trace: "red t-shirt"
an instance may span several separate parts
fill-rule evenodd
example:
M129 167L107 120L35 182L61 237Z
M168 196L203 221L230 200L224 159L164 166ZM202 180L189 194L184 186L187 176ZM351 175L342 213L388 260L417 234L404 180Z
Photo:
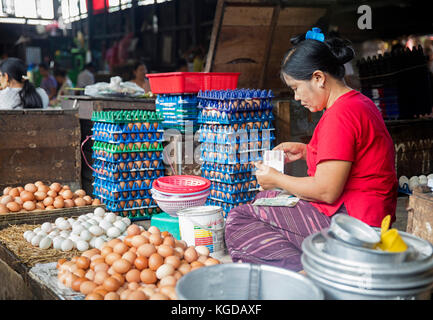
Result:
M308 176L314 176L318 164L323 161L332 160L343 160L352 162L352 167L343 191L339 199L332 204L318 202L310 203L327 216L332 216L344 202L349 215L357 218L372 226L380 227L382 219L389 213L392 217L391 222L395 221L398 183L395 168L395 154L393 142L383 120L380 112L371 100L357 91L353 90L338 98L330 108L324 112L307 147L307 154Z

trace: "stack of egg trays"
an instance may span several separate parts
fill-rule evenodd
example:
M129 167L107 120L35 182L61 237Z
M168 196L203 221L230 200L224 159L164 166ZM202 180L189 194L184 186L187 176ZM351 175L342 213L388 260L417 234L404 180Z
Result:
M271 100L273 96L271 91L259 90L239 89L241 90L227 90L199 92L199 107L201 111L199 117L200 128L199 133L199 142L201 142L201 159L205 161L202 166L202 176L210 180L212 184L207 204L221 206L226 214L237 205L252 202L259 187L253 171L254 166L252 162L262 159L263 151L272 149L272 142L275 138L273 131L275 130L272 123L273 117Z
M220 206L222 209L224 213L224 217L227 218L228 213L233 209L238 206L243 204L247 204L251 202L242 203L238 204L234 204L222 202L210 199L208 199L205 204L205 205L210 206Z
M94 195L107 205L107 209L134 220L150 219L150 215L161 211L153 199L150 191L153 180L164 175L164 167L162 161L162 139L164 131L161 124L163 117L158 113L141 110L132 111L111 111L95 112L92 116L94 123L92 139L94 140L92 157L94 161L93 167L95 168L93 190Z
M190 94L172 95L164 94L162 95L158 95L156 101L156 110L163 115L164 119L162 123L164 129L176 129L185 134L185 126L189 123L193 125L193 133L198 129L197 117L198 119L198 100L196 94Z

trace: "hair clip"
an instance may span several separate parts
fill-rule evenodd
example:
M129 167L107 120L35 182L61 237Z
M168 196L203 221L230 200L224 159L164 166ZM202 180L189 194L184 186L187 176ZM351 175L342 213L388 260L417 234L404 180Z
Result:
M305 39L310 39L317 40L324 43L325 37L323 33L321 33L321 29L317 27L313 27L311 31L310 29L306 34Z
M28 76L24 76L23 74L22 79L25 80L29 80L29 77Z

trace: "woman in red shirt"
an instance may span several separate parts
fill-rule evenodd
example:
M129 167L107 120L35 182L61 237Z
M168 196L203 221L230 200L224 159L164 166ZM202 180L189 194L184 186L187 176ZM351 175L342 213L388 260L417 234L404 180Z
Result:
M227 217L226 234L226 244L233 260L246 262L275 265L296 271L303 270L300 260L302 241L309 235L329 226L331 216L337 213L346 213L372 226L378 227L385 216L390 214L395 222L395 215L398 183L395 170L394 146L380 113L372 101L360 93L346 86L344 82L344 65L354 57L354 52L347 42L337 38L327 39L316 28L302 36L291 40L294 46L284 57L281 72L282 80L294 90L295 99L312 112L325 111L316 128L309 144L288 142L278 145L275 149L284 151L286 162L291 162L302 159L307 161L308 169L308 177L296 177L285 175L260 163L256 163L256 174L258 182L265 191L258 194L256 198L273 197L280 193L269 189L280 188L301 199L295 207L268 207L248 205L239 206L231 211Z

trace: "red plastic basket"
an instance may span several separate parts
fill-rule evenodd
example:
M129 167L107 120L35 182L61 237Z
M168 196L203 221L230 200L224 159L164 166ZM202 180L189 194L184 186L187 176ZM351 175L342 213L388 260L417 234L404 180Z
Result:
M225 90L230 89L232 90L237 88L238 80L240 73L233 73L225 72L227 73L209 72L211 73L206 73L204 81L204 88L201 90Z
M154 181L152 186L158 191L169 193L196 193L210 188L211 182L207 179L202 177L189 175L176 175L174 176L167 176L158 178Z
M198 72L170 72L172 73L167 73L145 74L149 79L151 89L152 93L157 94L165 94L188 93L198 93L204 86L204 73Z

